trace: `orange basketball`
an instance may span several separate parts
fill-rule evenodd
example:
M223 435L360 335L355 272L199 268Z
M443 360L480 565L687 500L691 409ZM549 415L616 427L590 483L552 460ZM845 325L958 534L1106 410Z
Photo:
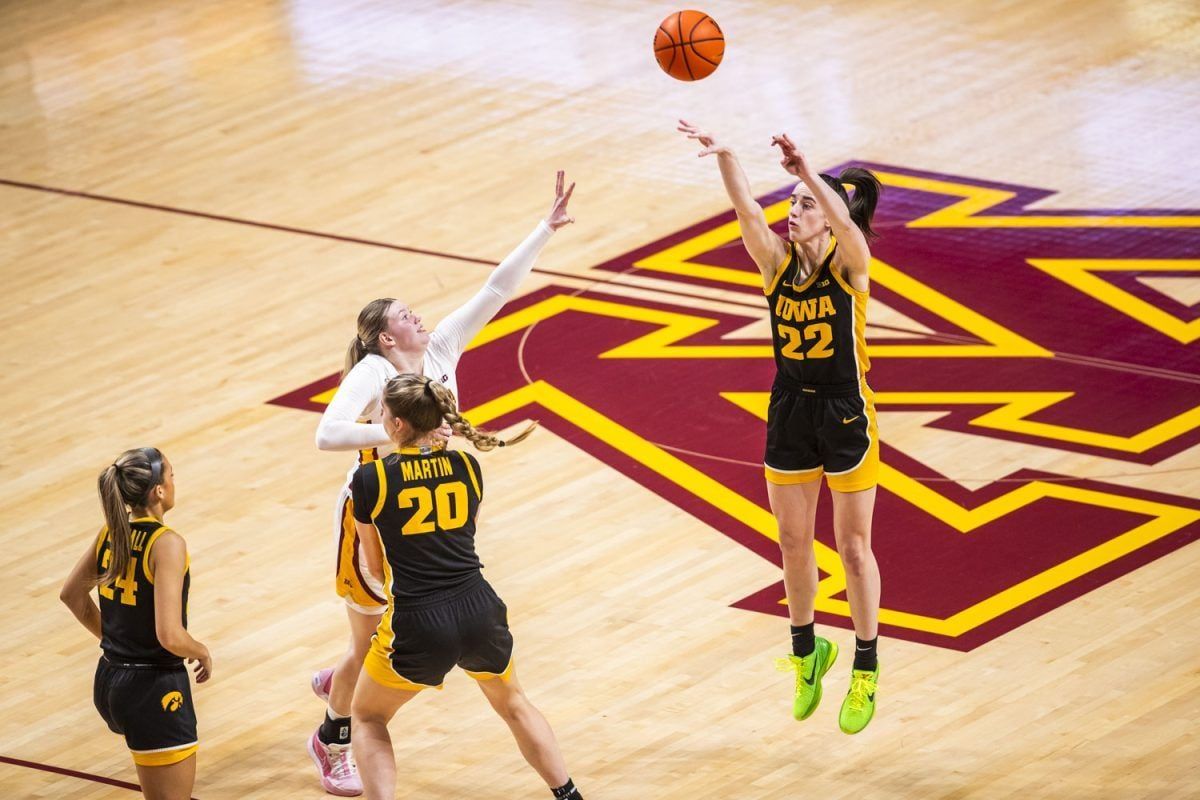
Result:
M705 13L693 10L684 10L672 14L663 20L655 34L654 53L660 67L671 77L684 81L702 80L716 70L722 59L725 47L723 33L715 21Z

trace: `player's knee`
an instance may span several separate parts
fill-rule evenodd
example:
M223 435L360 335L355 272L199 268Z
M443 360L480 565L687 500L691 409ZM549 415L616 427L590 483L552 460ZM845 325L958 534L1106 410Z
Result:
M802 558L812 554L813 546L813 536L811 532L799 527L781 525L779 529L779 544L782 551L790 557Z
M353 657L357 664L361 665L370 649L372 642L373 631L365 635L361 635L357 632L353 633L349 642L348 653Z
M522 691L516 690L492 700L492 705L497 714L507 722L515 722L520 720L529 713L531 707L529 701Z
M386 725L389 721L387 715L380 709L372 705L361 700L360 696L356 694L355 698L352 702L352 715L353 719L356 724L382 724Z
M865 536L854 536L846 538L839 548L839 553L843 566L849 576L859 577L867 573L871 557L871 551Z

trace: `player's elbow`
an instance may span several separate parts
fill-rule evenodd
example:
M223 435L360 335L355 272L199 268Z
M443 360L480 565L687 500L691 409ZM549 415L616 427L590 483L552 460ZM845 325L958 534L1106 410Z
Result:
M846 206L842 206L832 214L826 216L833 234L838 237L840 241L845 241L849 236L853 235L853 230L857 228Z
M69 583L64 585L60 591L59 600L69 608L74 608L77 604L80 593L73 584Z
M733 204L739 227L743 231L750 229L769 229L765 220L763 209L752 196L745 198L735 198Z
M333 438L325 425L318 425L315 437L315 443L318 450L325 451L329 451L333 450Z
M156 635L161 646L173 654L182 656L182 651L186 637L186 633L181 626L173 625L160 624L156 626Z

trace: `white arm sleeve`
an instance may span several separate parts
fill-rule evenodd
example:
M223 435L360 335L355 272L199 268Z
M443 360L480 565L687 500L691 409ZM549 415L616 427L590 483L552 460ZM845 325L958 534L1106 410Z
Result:
M345 378L322 415L316 431L316 446L322 451L350 451L388 445L390 441L381 423L361 423L357 421L367 408L377 401L383 378L368 364L360 362Z
M446 350L456 360L470 342L514 294L522 281L530 272L538 255L553 234L553 230L543 219L532 233L513 250L492 272L485 284L469 301L446 317L436 326L437 338L442 339Z

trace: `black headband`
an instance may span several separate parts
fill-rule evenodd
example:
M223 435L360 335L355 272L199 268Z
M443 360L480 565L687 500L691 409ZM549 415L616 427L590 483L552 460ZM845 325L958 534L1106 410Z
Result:
M146 500L149 501L149 494L154 488L162 483L163 473L163 465L162 454L157 448L149 447L144 447L139 450L148 460L151 473L150 485L147 491Z

